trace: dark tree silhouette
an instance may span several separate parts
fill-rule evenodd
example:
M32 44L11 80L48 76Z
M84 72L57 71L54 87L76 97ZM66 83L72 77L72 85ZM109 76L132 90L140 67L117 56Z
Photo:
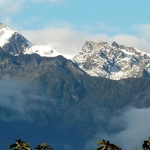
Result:
M96 144L101 145L102 143L103 146L97 148L97 150L123 150L118 146L120 145L110 143L109 141L106 141L103 139Z
M35 149L40 150L52 150L52 147L47 145L45 144L47 143L42 143L42 144L37 146L36 148L35 146Z
M17 139L15 143L8 146L10 147L7 148L11 149L14 148L14 150L31 150L29 143L21 140L22 139Z
M149 136L148 140L144 140L144 142L142 146L142 149L145 150L150 150L150 138Z

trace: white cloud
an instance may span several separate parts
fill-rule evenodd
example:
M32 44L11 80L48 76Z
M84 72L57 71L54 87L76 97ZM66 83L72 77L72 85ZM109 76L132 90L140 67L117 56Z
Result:
M119 34L121 35L116 35L112 37L112 39L120 44L122 44L128 46L137 48L142 51L144 51L150 53L150 43L147 39L141 38L136 37L136 36L127 35Z
M1 0L0 2L1 16L5 14L6 13L15 13L19 11L20 9L21 11L21 8L24 2L24 0L19 1L21 0L14 0L16 1L12 0L6 0L8 1L4 0Z
M132 26L133 29L137 31L139 32L137 33L141 34L139 35L146 38L150 38L150 22L149 24L137 25Z
M114 41L116 41L118 44L137 48L143 51L150 53L150 42L143 38L139 38L135 36L119 34L114 36L110 36L106 34L93 34L85 32L80 32L72 29L71 26L67 25L68 26L59 27L49 26L51 27L41 30L25 31L21 31L22 34L33 43L36 44L40 44L49 45L53 48L60 52L68 54L76 54L81 50L83 45L84 45L85 41L89 40L98 41L105 41L109 43L110 44Z
M125 130L113 136L116 137L118 139L120 139L121 144L122 144L124 148L123 149L126 147L126 149L142 148L141 147L142 145L144 140L147 140L150 135L149 135L148 131L150 130L150 125L149 127L150 122L148 118L150 117L150 108L146 108L148 109L131 109L124 114L124 119L125 117L127 122L128 122L127 126ZM131 144L128 144L129 143Z
M114 115L114 116L112 115L111 119L108 120L108 123L112 129L113 126L115 126L118 128L124 124L124 129L118 132L113 133L109 133L106 131L100 132L98 133L88 141L87 142L85 146L85 149L88 150L95 147L95 150L97 145L96 145L98 141L102 139L108 140L111 142L109 143L118 144L123 150L134 149L141 149L142 145L144 140L147 140L150 136L148 131L150 130L150 125L149 127L150 121L148 118L150 117L150 108L145 109L141 109L132 108L128 109L122 114L118 116Z
M21 31L22 34L29 39L32 43L37 44L41 44L50 45L52 48L57 50L63 53L70 54L75 54L79 52L84 44L86 40L107 40L109 37L106 35L93 35L83 32L76 31L71 29L72 28L64 28L50 27L48 28L43 30L27 31Z
M6 80L2 80L1 78L0 83L0 107L1 109L4 108L4 112L3 110L0 114L0 121L2 120L9 121L21 119L26 120L32 120L33 118L31 117L32 112L39 110L39 108L44 112L45 109L46 111L47 106L51 106L53 102L50 98L49 100L43 95L38 94L34 91L38 90L38 88L37 83L35 86L32 82L32 86L31 87L31 83L25 83L17 81ZM8 115L7 110L8 110L12 112L10 113ZM51 107L49 107L49 110L51 110Z
M76 31L66 28L60 28L50 27L48 28L43 30L35 31L23 31L22 34L23 34L32 42L36 44L40 44L51 45L51 47L61 52L64 52L70 54L75 53L80 50L84 42L84 35L81 35L83 34Z

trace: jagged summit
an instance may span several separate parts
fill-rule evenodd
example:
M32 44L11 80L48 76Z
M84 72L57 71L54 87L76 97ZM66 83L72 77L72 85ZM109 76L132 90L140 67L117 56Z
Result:
M146 76L150 76L150 54L141 51L137 49L132 47L128 47L123 45L119 45L118 43L114 42L110 45L106 42L102 41L86 41L81 51L73 59L74 62L88 74L92 76L99 76L115 80L119 80L125 78L136 78Z

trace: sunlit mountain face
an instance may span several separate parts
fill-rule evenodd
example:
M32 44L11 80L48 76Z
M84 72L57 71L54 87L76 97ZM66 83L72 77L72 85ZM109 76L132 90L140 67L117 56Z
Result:
M123 45L119 45L118 43L114 42L110 45L106 42L100 41L87 41L78 55L74 56L73 59L78 65L83 70L90 75L93 76L108 78L114 80L119 80L127 78L131 78L148 77L150 76L150 54L148 53L143 52L137 49L132 47L128 47Z

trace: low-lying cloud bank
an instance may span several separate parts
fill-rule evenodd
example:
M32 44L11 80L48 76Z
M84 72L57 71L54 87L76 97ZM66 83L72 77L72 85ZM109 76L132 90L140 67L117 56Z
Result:
M112 143L114 144L118 144L123 150L136 149L141 149L142 145L144 140L147 140L150 136L149 132L150 128L149 123L150 125L150 120L148 119L150 116L150 108L143 109L129 108L130 109L126 109L122 114L123 115L115 116L117 115L112 116L111 120L108 120L108 122L110 126L110 128L120 128L120 126L124 126L124 129L118 132L114 133L109 133L106 131L99 132L93 137L89 140L85 146L85 149L88 150L92 149L93 147L97 148L98 147L97 142L101 140L102 139L108 140Z
M113 36L110 36L106 34L94 34L85 32L81 32L74 30L70 27L57 27L51 26L51 27L41 30L21 31L22 34L33 43L36 44L41 44L48 45L54 49L62 53L73 55L77 54L82 48L82 47L87 40L96 41L105 41L109 43L110 44L114 41L116 41L118 44L127 46L132 47L138 48L139 50L144 51L150 53L150 42L145 38L140 38L135 36L124 34L117 34Z
M21 120L33 120L32 116L30 115L34 112L38 110L44 110L48 107L47 106L51 104L51 103L50 99L49 102L46 97L42 95L41 95L36 91L38 91L38 87L32 83L23 83L18 81L4 80L0 80L0 109L1 107L0 115L0 120L8 121Z

